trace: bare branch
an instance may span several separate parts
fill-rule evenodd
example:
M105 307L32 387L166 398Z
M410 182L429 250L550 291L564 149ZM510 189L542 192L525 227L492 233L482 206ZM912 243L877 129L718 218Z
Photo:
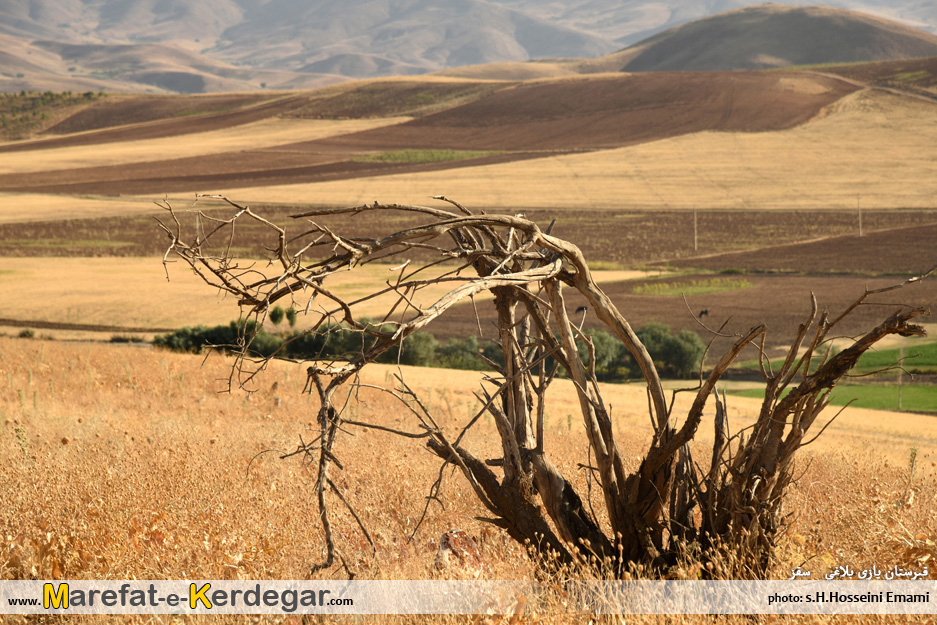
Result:
M223 202L231 214L219 217L194 210L195 232L187 240L183 221L169 202L158 203L169 215L157 225L170 242L162 259L168 276L170 257L181 260L208 285L235 296L242 310L237 344L224 347L236 355L227 386L253 392L271 357L308 361L305 391L318 395L317 436L280 457L299 456L304 466L316 466L315 496L325 540L325 559L311 568L312 575L339 562L352 574L335 541L327 498L334 494L351 513L373 550L374 544L362 521L329 474L344 469L335 445L356 427L424 443L442 462L410 541L423 524L433 501L439 502L444 468L459 469L490 516L486 519L535 552L540 566L571 565L591 568L594 575L619 575L639 565L661 573L690 550L717 561L719 550L732 550L733 577L761 576L768 568L778 536L788 522L781 505L793 478L793 460L828 403L832 387L849 374L861 355L887 335L919 336L924 329L910 322L925 311L904 306L834 356L829 332L872 295L889 292L936 272L937 267L891 287L868 290L832 320L811 295L811 310L776 372L767 356L764 325L742 334L704 377L703 365L716 337L729 337L694 318L712 337L699 366L694 400L681 424L672 401L668 404L656 363L627 320L595 281L580 248L551 234L555 221L545 231L524 216L475 214L454 200L437 195L455 210L381 203L344 208L321 208L292 215L296 219L369 216L390 211L412 215L416 225L367 237L345 236L339 226L300 221L299 235L222 196L199 196ZM458 304L471 301L479 336L483 335L477 294L490 293L501 353L494 359L478 356L496 371L475 396L481 404L457 424L444 423L459 435L450 440L429 404L397 373L393 389L360 383L357 373L395 347L400 361L405 342ZM618 340L639 368L646 388L649 430L616 429L599 380L597 341L581 327L586 316L569 319L563 288L585 299L589 310ZM561 368L572 382L587 437L585 501L550 459L547 389ZM767 392L754 424L730 434L725 394L719 398L717 385L748 345L755 345ZM271 306L284 298L307 316L306 330L288 337L270 358L260 358L253 348ZM379 414L349 419L351 400L368 387L391 394L416 421L408 427L381 424ZM394 275L353 296L332 283L336 274L387 261ZM486 463L466 448L467 434L487 412L494 420L502 454ZM266 234L267 262L235 260L237 224L247 221ZM706 469L693 462L690 446L716 393L712 458ZM635 471L627 472L615 436L651 440ZM591 500L593 485L602 491L607 518L598 519ZM293 349L314 338L323 342L297 358ZM364 315L383 295L391 302L372 316ZM342 348L329 351L325 346L334 337L343 339ZM338 388L349 389L342 402L334 399ZM582 358L576 341L586 345Z

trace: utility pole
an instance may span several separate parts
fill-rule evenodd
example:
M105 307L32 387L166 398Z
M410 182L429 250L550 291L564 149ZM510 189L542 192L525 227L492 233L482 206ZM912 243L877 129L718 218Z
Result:
M902 411L902 390L903 368L903 357L904 351L903 347L899 349L899 362L898 379L898 411Z
M694 252L698 251L698 224L697 211L695 208L693 212L694 234Z
M861 200L861 194L857 194L857 200L858 222L858 229L859 237L862 237L862 223Z

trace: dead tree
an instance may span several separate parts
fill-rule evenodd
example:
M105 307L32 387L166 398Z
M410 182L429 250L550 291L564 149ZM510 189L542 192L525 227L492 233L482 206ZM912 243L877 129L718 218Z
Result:
M341 466L334 443L344 427L375 428L422 442L446 464L458 466L487 512L485 520L504 529L513 539L528 545L541 562L586 567L598 575L615 576L638 564L660 575L691 553L706 574L728 577L765 576L784 518L782 505L797 453L819 429L817 419L829 402L831 389L877 341L888 335L923 335L925 330L911 322L923 309L903 307L834 356L829 344L838 323L873 292L865 293L836 319L814 306L776 371L765 355L766 328L759 326L740 336L692 391L695 395L687 415L675 415L652 359L623 314L595 282L581 250L521 216L477 214L441 196L453 210L381 203L344 209L322 209L294 215L302 226L294 236L251 210L222 198L235 212L223 221L198 211L195 233L185 233L177 211L165 204L172 220L161 224L171 241L164 260L178 256L210 285L235 296L246 316L260 321L280 299L313 318L311 333L336 320L362 335L362 350L341 360L310 362L306 390L318 394L318 437L298 449L318 464L317 492L328 557L312 571L333 565L337 556L328 510L330 491L355 512L332 485L330 471ZM483 291L493 294L503 366L480 393L484 406L454 439L447 437L419 398L404 382L393 392L413 414L416 426L408 432L348 419L335 392L367 365L459 303ZM593 343L567 315L566 290L576 291L637 362L646 388L653 439L636 471L626 470L609 413L596 378ZM551 460L544 441L545 393L560 366L574 384L604 507L596 514ZM721 377L747 347L758 350L767 390L756 423L744 432L729 433L724 401L714 392ZM371 295L394 294L396 300L378 324L360 318L353 302L327 287L331 275L377 261L398 263L396 278ZM419 225L365 239L347 238L313 218L341 216L345 219L390 211L410 212L424 221ZM236 261L230 253L237 222L255 219L271 233L271 263L263 267ZM461 442L485 411L494 419L501 444L501 458L485 462ZM695 463L689 445L715 403L714 443L708 467ZM245 386L267 362L250 359L250 333L242 341L230 383ZM421 289L441 284L450 288L430 306L419 307L413 298ZM576 341L586 344L588 356L581 359Z

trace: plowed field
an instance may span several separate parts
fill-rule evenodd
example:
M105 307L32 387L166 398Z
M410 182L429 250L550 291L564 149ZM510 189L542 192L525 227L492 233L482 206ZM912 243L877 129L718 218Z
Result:
M713 270L737 269L752 272L775 272L906 273L921 272L937 264L937 248L933 245L937 238L937 222L908 228L898 228L880 232L838 236L810 242L771 246L756 250L717 255L701 258L690 258L673 261L671 265L675 267L689 267Z
M466 105L395 126L328 140L332 143L371 149L403 145L426 148L449 147L462 149L557 150L611 148L705 130L754 132L787 129L809 120L824 107L858 88L839 79L811 74L784 75L762 72L694 72L690 73L654 73L527 84L500 91Z
M775 349L789 343L811 310L811 292L816 295L820 311L829 310L833 318L868 289L890 286L902 281L896 277L874 278L851 276L750 275L744 277L751 287L698 295L680 296L635 295L634 289L648 281L634 281L604 284L602 288L630 323L637 328L651 322L663 322L675 330L688 329L695 331L707 342L712 335L700 325L698 317L703 310L708 311L701 321L709 328L716 330L726 321L722 334L744 333L763 322L768 330L768 349ZM837 335L850 336L872 328L903 305L933 307L937 299L937 279L928 279L895 292L873 296L844 321ZM470 304L459 306L435 321L431 329L438 337L465 336L479 333L474 313ZM492 338L495 318L492 306L479 304L478 308L482 330L488 338ZM567 288L566 303L570 315L586 301ZM713 345L714 353L720 355L734 342L735 338L718 338ZM682 276L663 280L685 282L696 279L707 280L713 276ZM598 328L603 326L592 314L588 314L584 326ZM748 355L755 356L753 348Z
M839 250L846 255L829 264L811 254L783 248L746 252L772 244L777 245L837 236L848 242L850 233L856 232L856 215L841 211L699 211L696 216L698 249L694 250L694 214L684 211L639 211L538 209L525 211L526 216L545 228L555 218L554 234L579 246L590 261L626 266L669 261L674 267L691 267L719 271L725 269L849 272L871 267L868 271L894 273L918 270L929 262L937 263L933 247L936 212L914 211L863 211L864 235L860 245L876 251L865 255L849 246L828 250L833 257ZM164 254L166 241L150 215L87 219L49 220L0 224L0 256L143 256ZM383 236L422 222L399 212L368 213L366 218L318 219L348 238ZM238 226L238 254L258 257L276 243L265 229L246 222ZM309 208L302 206L252 204L253 208L291 233L299 232L302 225L288 216ZM220 209L208 200L201 200L199 206L218 218L229 218L233 211ZM838 239L825 239L810 247L820 253ZM866 264L849 268L857 255L868 260ZM900 232L877 232L897 227L907 228ZM781 267L772 267L776 254ZM740 254L724 254L737 249Z

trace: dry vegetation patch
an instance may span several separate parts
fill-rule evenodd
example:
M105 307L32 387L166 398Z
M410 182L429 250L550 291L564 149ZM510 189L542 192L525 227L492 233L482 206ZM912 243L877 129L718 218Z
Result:
M318 559L322 540L308 489L315 472L298 460L279 462L276 456L294 449L301 436L307 436L317 405L301 392L304 379L297 366L274 365L255 394L218 394L231 363L220 357L184 356L142 348L0 339L3 361L2 433L4 506L0 518L4 541L0 550L0 573L4 578L217 579L303 579L311 561ZM366 578L429 578L439 533L453 527L468 527L478 536L473 506L458 480L450 480L446 510L434 509L417 540L407 541L422 510L422 483L430 484L436 467L428 454L388 443L382 436L366 433L345 440L347 462L368 476L354 483L339 474L335 480L372 528L378 554L374 556L345 510L337 513L349 562ZM370 414L389 425L400 422L400 415L367 391L353 410ZM460 409L465 390L441 396L434 405L443 412ZM510 557L492 562L494 576L511 576ZM513 549L494 536L486 550L507 556ZM377 466L368 461L379 453L383 461Z
M3 209L0 213L0 224L23 223L41 220L54 220L61 223L64 218L92 218L104 216L141 214L152 213L152 198L77 197L26 193L0 193L0 199L3 203ZM3 248L9 253L11 248L4 244Z
M150 333L198 323L225 323L238 317L237 303L204 289L200 281L188 272L173 272L173 281L169 283L159 258L114 259L110 258L71 258L66 260L47 258L7 258L0 260L0 287L6 292L19 292L19 298L8 298L0 304L0 317L28 323L33 321L87 325L99 325L150 328ZM41 330L61 337L60 332Z

